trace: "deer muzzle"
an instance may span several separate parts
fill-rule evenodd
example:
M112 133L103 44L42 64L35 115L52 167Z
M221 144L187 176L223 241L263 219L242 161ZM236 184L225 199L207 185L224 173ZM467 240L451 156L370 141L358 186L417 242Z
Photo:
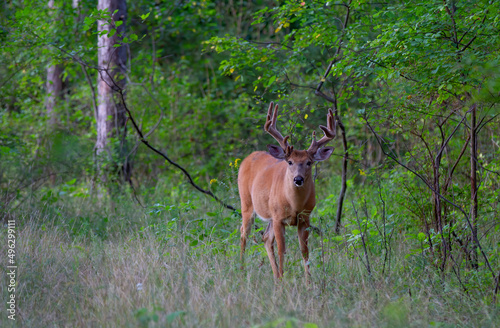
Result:
M295 186L299 187L303 186L304 182L304 178L300 176L298 176L294 178L294 182Z

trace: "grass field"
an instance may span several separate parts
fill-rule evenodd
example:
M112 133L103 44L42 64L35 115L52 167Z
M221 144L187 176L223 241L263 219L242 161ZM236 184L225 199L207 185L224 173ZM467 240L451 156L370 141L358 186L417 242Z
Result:
M310 241L312 281L308 286L305 282L295 229L288 228L285 278L279 282L274 281L264 248L258 233L254 233L248 251L244 270L240 269L238 218L215 213L202 217L205 212L195 208L184 213L171 211L157 212L123 206L122 210L105 217L97 212L86 216L66 217L63 211L27 211L11 218L17 221L16 251L18 267L17 285L18 311L15 325L3 312L0 326L43 327L408 327L500 327L497 305L492 304L489 290L472 289L465 293L449 272L441 275L428 264L426 255L405 256L414 245L400 234L390 242L391 256L384 266L384 253L371 250L368 254L372 275L367 274L362 247L351 247L346 238L330 238L311 233ZM8 296L5 279L0 288L4 301ZM1 248L2 254L8 252L4 241Z

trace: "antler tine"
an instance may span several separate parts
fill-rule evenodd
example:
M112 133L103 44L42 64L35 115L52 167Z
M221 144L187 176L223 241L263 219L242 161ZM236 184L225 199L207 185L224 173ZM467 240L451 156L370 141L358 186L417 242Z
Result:
M320 129L324 131L324 136L318 141L316 141L316 135L314 130L313 132L311 145L307 151L310 153L314 153L321 147L336 137L337 122L334 118L333 110L330 108L327 115L327 126L319 125Z
M277 120L278 114L278 104L275 105L272 101L269 106L265 124L263 129L270 134L280 145L282 149L287 153L290 147L287 141L289 138L289 136L283 137L276 127ZM275 107L273 111L273 106Z

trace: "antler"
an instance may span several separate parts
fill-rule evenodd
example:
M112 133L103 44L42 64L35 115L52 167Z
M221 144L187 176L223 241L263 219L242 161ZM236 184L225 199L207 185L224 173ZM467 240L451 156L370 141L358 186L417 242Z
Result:
M290 146L288 143L289 136L283 137L280 132L276 129L276 125L278 113L278 104L273 108L274 103L272 101L269 106L265 125L264 126L264 130L270 134L279 143L281 147L285 152L286 154L290 154L293 150L293 146Z
M329 108L327 116L327 126L320 125L319 127L323 130L324 136L318 141L316 141L316 135L314 130L312 136L312 142L310 146L307 151L308 153L312 154L316 153L319 148L323 146L331 140L335 138L337 126L337 122L334 118L333 112L331 108Z

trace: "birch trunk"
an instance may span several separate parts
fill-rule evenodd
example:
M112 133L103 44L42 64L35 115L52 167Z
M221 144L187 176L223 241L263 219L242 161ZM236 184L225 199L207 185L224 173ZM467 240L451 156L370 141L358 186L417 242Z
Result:
M476 269L478 268L478 261L477 250L478 246L476 241L478 240L478 222L477 217L478 213L477 180L477 139L476 124L477 105L473 104L471 107L471 121L470 125L471 133L471 153L470 164L471 172L470 170L471 190L471 221L473 229L472 230L472 242L474 246L472 252L472 267Z
M113 137L120 141L124 142L126 133L125 127L126 113L121 102L120 92L124 92L127 54L125 46L113 47L118 44L125 30L126 14L126 4L125 0L98 0L98 10L105 10L111 13L117 11L113 16L114 22L123 21L122 25L116 28L116 32L112 37L105 34L98 37L98 65L99 69L97 85L98 91L97 122L97 130L96 153L101 160L107 157L108 160L112 160L111 153L117 149L111 149L110 145L110 141ZM109 30L115 26L109 26L106 21L98 21L98 31ZM104 172L100 171L101 180L105 181L107 180ZM119 149L117 154L124 153L123 149ZM122 172L128 171L120 168ZM102 163L97 166L100 168Z
M63 86L62 77L63 69L61 65L57 64L51 65L47 68L47 74L46 87L47 95L45 104L47 117L49 118L49 123L50 129L54 127L57 121L57 117L55 112L55 108L58 100L61 96ZM55 7L54 0L50 0L48 3L48 6L51 16L54 16Z

